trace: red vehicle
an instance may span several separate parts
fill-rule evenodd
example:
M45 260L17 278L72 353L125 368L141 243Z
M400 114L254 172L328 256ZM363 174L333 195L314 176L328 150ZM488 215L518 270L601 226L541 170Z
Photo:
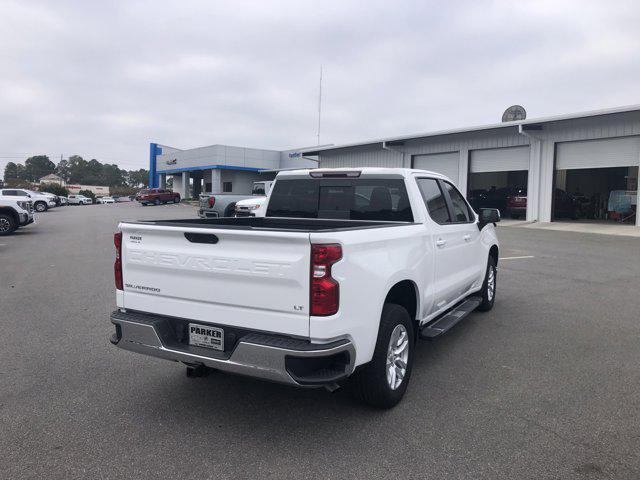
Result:
M526 189L520 188L513 188L506 197L505 213L513 218L526 217L527 197L527 193Z
M144 206L152 204L157 205L169 203L179 203L181 198L179 194L168 190L156 188L148 189L141 190L134 198Z

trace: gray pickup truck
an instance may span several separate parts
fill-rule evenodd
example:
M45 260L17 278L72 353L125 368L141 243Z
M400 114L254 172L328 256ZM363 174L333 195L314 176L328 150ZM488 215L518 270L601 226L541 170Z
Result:
M250 198L253 196L267 196L274 181L260 181L253 183L252 192L250 195L224 193L218 194L200 194L199 199L199 207L198 214L200 218L207 218L230 217L234 216L236 203L242 200Z

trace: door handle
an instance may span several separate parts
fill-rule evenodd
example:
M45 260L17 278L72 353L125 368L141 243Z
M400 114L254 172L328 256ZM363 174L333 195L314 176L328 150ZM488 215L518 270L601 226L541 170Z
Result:
M471 240L471 235L469 234L467 234L463 236L463 239L467 242Z
M444 247L442 246L446 245L446 240L442 239L437 239L436 242L436 246L440 247Z

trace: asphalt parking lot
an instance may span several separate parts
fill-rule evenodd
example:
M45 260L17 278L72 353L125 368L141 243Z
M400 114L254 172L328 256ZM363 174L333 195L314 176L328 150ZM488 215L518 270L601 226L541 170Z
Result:
M133 203L59 208L38 216L37 223L0 240L0 313L3 338L0 355L0 478L184 478L367 478L544 479L640 478L640 239L514 228L499 229L502 245L497 300L493 312L474 314L436 342L419 342L411 384L403 402L392 411L378 411L353 402L347 391L301 390L220 373L197 379L186 378L183 366L118 350L107 341L112 331L108 314L114 309L113 264L113 233L119 219L182 218L195 215L195 208L184 204L145 208Z

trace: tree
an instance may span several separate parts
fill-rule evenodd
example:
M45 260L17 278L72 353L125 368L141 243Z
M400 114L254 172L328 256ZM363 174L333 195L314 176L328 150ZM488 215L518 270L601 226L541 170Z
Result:
M5 188L13 188L30 189L34 188L32 183L22 179L10 179L5 182Z
M83 195L83 196L91 198L94 203L95 203L95 199L96 197L94 193L90 190L80 190L79 193L79 195Z
M51 193L55 195L67 197L69 194L69 190L61 185L55 184L44 184L39 187L39 191Z
M149 175L149 171L144 169L140 169L136 171L129 171L129 185L133 187L144 187L148 186Z
M57 176L61 177L67 183L70 179L70 168L68 160L64 159L60 161L56 167L55 172Z
M88 162L84 160L81 156L75 155L68 158L69 178L68 182L77 183L81 183L84 181L87 171Z
M16 179L24 181L28 181L25 166L21 164L17 164L17 168L16 170L17 172Z
M27 159L25 163L26 179L32 182L36 182L43 177L54 172L56 165L45 155L37 155Z
M117 187L125 185L125 171L119 169L117 165L113 164L103 164L102 167L102 179L105 185L112 187Z
M11 180L19 178L17 177L18 169L16 163L12 162L8 162L5 167L4 174L4 181Z

